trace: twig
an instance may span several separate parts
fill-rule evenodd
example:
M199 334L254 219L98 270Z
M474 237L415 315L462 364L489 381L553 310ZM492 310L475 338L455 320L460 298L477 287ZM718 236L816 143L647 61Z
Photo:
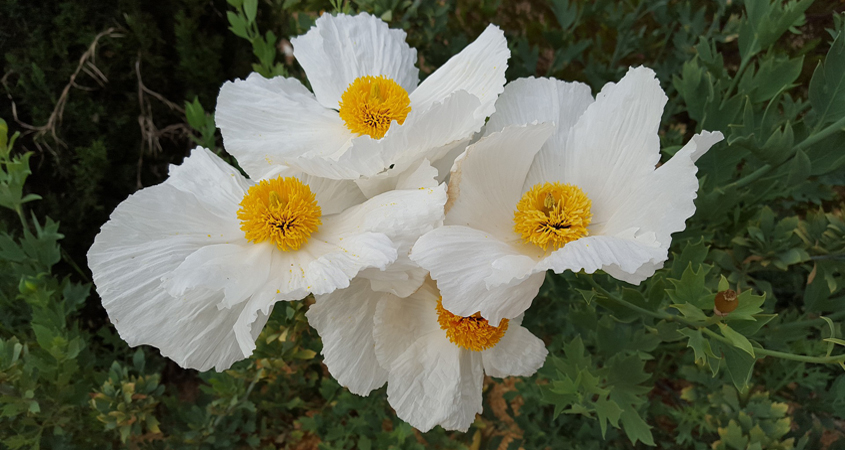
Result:
M40 140L56 156L58 156L47 143L42 139L49 134L57 144L63 147L68 147L58 135L58 130L63 118L63 113L72 87L82 90L91 90L93 89L80 86L76 81L81 71L85 72L101 86L108 82L107 78L95 65L97 45L102 37L117 38L122 37L122 34L118 33L116 28L112 27L96 35L86 51L81 56L77 67L62 91L45 125L35 126L21 121L18 117L16 106L7 84L7 79L11 71L4 75L0 81L3 85L12 106L12 113L14 121L27 131L24 133L34 133L33 140L38 148L41 149Z

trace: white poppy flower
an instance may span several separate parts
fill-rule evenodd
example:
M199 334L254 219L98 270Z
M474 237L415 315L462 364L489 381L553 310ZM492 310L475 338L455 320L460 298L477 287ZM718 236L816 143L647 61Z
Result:
M424 235L413 247L411 258L430 271L442 293L444 306L454 314L467 315L478 311L493 323L520 315L536 296L547 270L595 272L600 269L618 279L637 284L653 274L667 258L672 233L682 230L695 209L694 201L698 187L696 160L723 137L720 132L698 134L666 163L655 168L660 159L658 129L666 97L650 69L633 67L618 84L608 83L593 101L589 86L550 79L521 79L507 85L488 124L483 138L468 148L455 164L450 183L445 226Z
M547 353L544 343L521 326L522 316L501 322L496 328L476 314L469 317L456 316L442 307L436 285L430 278L414 293L403 300L391 294L374 292L365 280L355 279L349 288L318 296L306 315L322 337L324 362L338 382L357 394L365 395L387 382L388 401L401 419L424 432L440 424L444 429L466 431L482 408L482 387L484 374L495 377L532 376L544 363Z
M369 177L390 169L402 172L422 158L435 162L482 127L505 83L504 75L509 52L503 32L492 24L472 43L418 85L417 52L405 43L405 31L390 28L378 18L363 13L356 16L323 14L306 34L291 40L296 58L304 70L313 89L313 94L295 78L278 77L268 80L255 73L246 79L224 84L217 99L216 122L222 133L225 145L252 178L271 177L280 165L289 165L319 176L337 179Z
M151 344L182 366L200 370L228 368L233 362L248 357L255 347L254 342L276 301L301 299L310 293L325 294L349 286L349 280L367 268L384 269L397 258L397 244L409 230L415 233L441 221L446 197L444 186L409 190L395 190L367 199L352 181L331 180L289 171L283 176L254 182L246 178L208 150L197 147L181 166L170 166L170 177L162 184L140 190L118 206L97 237L88 254L89 266L104 306L121 337L131 345Z

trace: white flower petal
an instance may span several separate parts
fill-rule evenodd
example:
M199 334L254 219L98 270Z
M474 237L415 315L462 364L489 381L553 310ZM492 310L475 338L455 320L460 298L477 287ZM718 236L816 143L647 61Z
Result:
M507 242L519 239L519 235L514 232L513 213L522 195L522 188L526 175L535 155L554 130L553 124L548 123L507 127L502 131L490 135L469 146L464 154L455 161L455 170L451 176L449 187L450 206L447 206L446 224L468 226L491 233L501 240Z
M486 375L501 378L512 376L531 376L543 365L548 352L543 341L535 336L529 331L520 325L521 320L511 322L505 334L499 342L492 348L481 352Z
M465 350L451 343L438 325L436 313L436 288L428 281L418 292L406 299L383 299L377 307L374 332L376 351L380 364L388 369L388 400L399 417L424 433L439 424L445 428L466 431L472 423L476 414L482 412L482 392L483 372L480 353Z
M299 299L310 293L317 295L348 287L350 280L365 268L374 267L382 269L395 260L397 255L395 245L385 234L368 232L346 233L345 227L337 223L343 220L340 214L324 220L323 228L313 235L307 244L295 252L274 252L273 272L280 294L285 301Z
M564 180L581 188L592 201L593 227L603 223L622 206L626 192L641 179L652 173L659 160L659 144L658 129L664 106L667 99L652 71L646 68L631 68L618 84L608 83L582 115L573 129L566 147L568 153L563 161Z
M430 105L440 101L456 91L464 90L479 98L481 104L473 115L482 122L478 126L483 125L484 119L494 111L496 98L502 92L505 81L505 71L510 54L504 34L496 25L489 25L485 31L474 41L424 80L417 89L410 94L412 108L424 110Z
M379 19L366 13L362 13L356 16L323 14L306 34L291 40L295 57L303 68L319 102L327 108L337 109L343 93L354 80L362 76L385 76L392 79L410 93L418 84L418 70L414 65L417 60L416 50L409 47L405 41L406 33L402 30L389 28L387 24Z
M632 228L616 236L589 236L568 243L561 248L553 252L539 263L536 270L545 270L549 269L559 273L569 270L576 272L583 270L587 273L593 273L597 270L611 266L616 270L630 274L643 273L638 271L645 264L666 260L667 249L663 247L656 241L653 232L636 236L636 229ZM637 284L646 278L633 282ZM628 280L637 279L633 277Z
M535 157L524 184L523 192L538 183L563 181L565 156L573 150L567 148L567 142L572 128L586 109L594 102L589 85L576 82L568 82L547 78L520 78L508 84L496 103L496 112L492 114L485 128L485 135L502 130L505 126L541 122L554 122L556 127L554 134L549 138Z
M642 231L655 233L657 241L667 249L671 243L671 234L685 229L685 220L694 215L695 209L694 201L699 185L695 160L713 145L722 139L722 133L704 132L696 136L673 157L647 176L629 185L622 196L624 200L606 220L601 229L603 234L613 235L631 227L637 227Z
M183 262L170 273L162 278L164 288L174 297L178 297L193 289L204 289L210 292L224 291L224 306L230 307L247 299L261 289L267 282L272 254L276 249L275 245L267 242L255 244L242 239L238 244L220 244L204 246L185 258Z
M349 288L338 290L326 295L315 295L316 302L311 306L306 314L310 325L314 327L320 335L323 343L324 362L332 375L339 383L358 395L366 396L373 390L382 386L388 380L388 372L379 365L375 353L375 342L373 338L373 319L379 299L393 297L389 294L374 292L367 281L359 278L351 282Z
M446 337L432 334L421 338L396 359L390 369L387 392L390 405L395 409L397 416L421 431L426 432L438 424L448 430L466 431L473 422L476 414L482 412L482 396L483 374L480 354L462 349L449 342Z
M364 177L391 177L403 172L423 159L434 161L442 157L451 150L456 143L468 139L483 126L483 121L473 118L473 111L478 109L479 99L465 91L458 91L424 110L412 109L402 126L394 123L383 139L375 140L366 135L354 139L347 153L361 155L379 155L384 164L378 171L360 172ZM366 191L373 189L367 186L373 183L366 180L359 180L360 186ZM382 168L387 170L385 174L377 174ZM376 167L374 162L370 167Z
M341 212L350 207L365 202L368 197L357 187L355 182L350 180L338 180L314 176L303 172L299 172L294 175L303 183L308 185L310 189L314 194L323 216L327 216Z
M171 168L171 176L165 183L139 191L118 206L102 229L88 253L88 260L96 286L111 320L124 340L131 345L149 344L159 348L163 354L183 366L203 370L213 367L223 371L234 362L248 356L254 347L254 340L266 321L266 314L256 312L262 308L250 302L243 302L230 309L222 308L223 292L218 294L204 290L191 290L178 297L173 297L163 289L161 280L170 274L192 254L209 245L220 244L238 236L242 237L235 214L237 204L231 204L242 195L247 182L236 172L205 149L198 149L180 166Z
M215 120L221 131L226 149L237 158L240 165L254 179L261 179L272 175L279 165L308 165L313 173L327 172L331 175L335 170L332 159L336 158L350 143L354 136L346 127L335 110L328 109L318 103L313 95L297 79L280 77L267 79L254 72L245 80L224 83L218 97Z
M411 259L430 272L442 295L444 308L455 314L466 317L478 312L492 324L497 326L502 318L513 318L524 312L530 305L544 280L544 272L533 273L527 270L537 263L528 256L522 255L516 247L509 245L482 231L462 226L443 226L423 235L412 248ZM504 280L501 285L493 285L498 282L490 276L495 273ZM506 264L496 264L504 258Z
M429 278L419 289L407 298L384 297L377 307L374 319L373 335L375 340L375 352L380 365L385 368L389 368L419 337L429 334L442 332L437 321L436 304L439 298L439 293L435 284Z
M377 291L388 292L403 298L415 292L420 286L428 273L411 260L408 255L411 248L421 234L442 225L443 217L443 208L446 198L442 187L437 189L437 171L424 159L397 175L380 179L378 183L367 184L372 190L374 195L392 190L408 190L407 194L417 198L421 205L415 212L429 211L433 213L426 219L424 215L415 221L419 225L404 227L401 234L392 232L388 235L397 246L398 258L384 270L368 269L361 272L359 276L370 280L372 289ZM428 192L425 188L435 188ZM430 195L434 191L438 195Z

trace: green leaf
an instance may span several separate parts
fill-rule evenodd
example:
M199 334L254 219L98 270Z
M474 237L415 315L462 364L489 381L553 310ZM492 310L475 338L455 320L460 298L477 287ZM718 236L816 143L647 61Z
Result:
M720 323L719 325L722 335L728 339L734 346L744 351L753 357L755 356L753 346L747 338L734 330L728 325L724 323Z
M740 390L744 390L748 385L748 380L750 379L753 367L756 362L755 358L751 356L746 352L729 345L713 340L715 341L711 341L714 351L721 354L724 359L728 373L735 387Z
M780 0L771 1L767 0L747 0L745 4L746 14L740 27L738 42L742 59L746 61L762 49L766 49L780 38L790 27L802 24L804 19L804 12L815 0L796 0L785 3Z
M8 126L6 122L0 117L0 152L4 152L7 148L8 140Z
M693 268L692 262L684 272L680 280L674 279L668 279L676 288L665 290L675 304L683 304L688 303L702 309L711 309L713 306L713 295L705 285L705 276L710 269L710 266L699 265L697 272Z
M788 166L788 175L786 183L786 187L794 187L806 180L810 176L811 168L811 162L808 156L800 148L796 153L794 158L790 162Z
M724 291L730 289L730 285L727 279L724 275L720 275L720 281L719 281L717 289L719 292Z
M230 30L236 35L242 38L249 39L249 35L248 35L245 22L242 16L238 15L231 11L227 11L227 16L230 26Z
M700 330L696 329L685 328L678 330L678 332L689 338L687 346L693 349L696 363L705 364L709 357L718 358L713 352L709 341L705 338Z
M605 439L608 421L614 428L619 428L618 422L623 410L616 402L604 398L600 398L595 403L595 409L599 422L603 438Z
M754 316L762 312L762 308L761 307L765 301L765 295L760 296L754 295L752 289L747 289L747 290L740 292L737 297L738 307L727 316L727 321L753 321L757 319Z
M707 317L700 308L697 307L688 303L682 304L674 304L669 306L676 309L683 315L683 316L691 320L700 321L706 321Z
M246 16L247 24L251 24L254 23L257 14L258 0L243 0L243 5L244 11Z
M841 32L834 41L824 61L819 63L814 72L809 85L808 97L813 109L818 116L818 125L823 125L840 119L845 116L845 36Z
M635 410L626 410L620 416L623 429L631 442L635 445L637 441L641 441L645 444L651 446L655 446L653 436L650 430L651 428L640 416Z

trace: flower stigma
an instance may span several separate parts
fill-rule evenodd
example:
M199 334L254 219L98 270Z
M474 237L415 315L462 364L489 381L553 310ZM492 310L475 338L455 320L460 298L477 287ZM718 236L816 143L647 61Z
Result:
M387 132L393 121L401 125L411 110L409 97L407 91L394 81L383 76L362 76L353 81L342 95L339 105L339 115L349 130L359 135L368 135L375 139L381 139Z
M494 347L504 335L508 327L508 319L502 319L498 327L491 326L488 321L476 313L468 317L464 317L453 314L442 307L442 296L438 301L436 307L440 328L446 331L448 339L457 346L474 351L482 351Z
M571 184L551 183L547 182L542 184L538 183L525 193L517 205L517 209L514 213L514 231L521 236L524 242L535 244L545 251L550 245L555 251L569 242L576 240L589 234L587 227L590 223L592 218L591 210L591 201L581 189Z
M241 222L241 230L245 232L245 237L254 244L269 240L275 244L282 251L298 250L321 225L321 209L308 185L293 177L278 177L270 180L263 180L251 187L241 202L237 215Z

